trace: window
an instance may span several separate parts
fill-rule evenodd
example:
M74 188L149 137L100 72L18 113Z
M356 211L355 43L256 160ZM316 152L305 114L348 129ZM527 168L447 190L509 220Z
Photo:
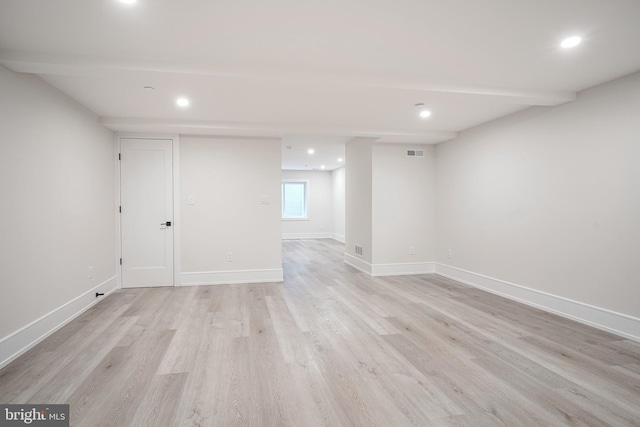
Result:
M307 201L308 181L299 180L295 181L282 181L282 219L307 219Z

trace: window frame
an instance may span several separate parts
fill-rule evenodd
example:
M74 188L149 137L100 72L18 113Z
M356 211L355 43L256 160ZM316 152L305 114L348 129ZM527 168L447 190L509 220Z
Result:
M286 221L309 221L309 179L281 179L281 220ZM304 184L304 216L296 217L285 217L284 214L285 198L284 193L284 188L286 184Z

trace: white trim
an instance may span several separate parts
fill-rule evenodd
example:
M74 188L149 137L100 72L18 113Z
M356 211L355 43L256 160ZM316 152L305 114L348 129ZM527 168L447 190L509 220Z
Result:
M373 277L384 276L413 275L435 273L435 262L419 262L417 263L404 263L382 264L375 264L371 265L371 274Z
M346 243L346 239L345 235L335 233L331 233L331 237L332 239L342 243Z
M547 311L632 340L640 342L640 319L559 296L528 288L501 280L440 263L436 263L436 274L447 277L468 285Z
M348 253L344 253L344 262L360 271L374 277L408 275L429 274L435 273L436 269L436 262L403 263L381 264L371 264L359 258Z
M119 260L121 256L121 215L119 207L121 206L121 165L120 158L121 148L119 135L115 135L114 151L115 149L114 160L116 165L115 170L115 204L114 208L115 216L115 222L116 226L114 231L115 233L115 269L118 289L122 289L122 272Z
M181 233L181 207L180 180L180 140L179 135L172 136L173 142L173 154L172 158L173 164L173 217L173 236L174 242L173 246L174 254L174 264L173 268L174 274L174 286L180 283L181 263L181 243L180 239Z
M358 257L352 255L348 253L344 253L344 262L354 268L369 275L371 275L372 268L371 264Z
M83 313L105 297L118 289L118 281L116 275L107 280L25 326L0 340L0 368L5 366L68 323ZM97 291L106 295L98 299L95 295Z
M315 232L311 233L282 233L282 240L299 239L325 239L332 238L332 233L328 232Z
M222 271L183 272L180 275L180 286L207 285L250 283L283 282L283 268L278 269L246 270Z

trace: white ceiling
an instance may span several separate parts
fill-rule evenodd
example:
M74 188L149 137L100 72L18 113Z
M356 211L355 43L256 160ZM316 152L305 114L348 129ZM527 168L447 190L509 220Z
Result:
M640 0L325 0L321 2L284 1L140 0L130 7L115 0L0 0L0 64L19 72L36 73L99 115L104 125L116 131L158 132L283 138L284 165L288 168L304 168L305 160L284 147L315 145L328 147L314 159L328 163L336 155L330 148L357 136L374 137L383 142L438 143L454 138L460 131L531 106L550 106L572 101L580 90L640 70ZM566 35L580 34L585 41L572 51L557 47ZM418 118L413 104L422 102L433 111L427 120ZM188 96L192 104L184 110L174 105L177 96Z
M305 135L293 134L282 136L282 168L285 170L308 170L329 171L344 166L345 162L345 144L350 141L352 137L321 135ZM313 153L308 152L313 149Z

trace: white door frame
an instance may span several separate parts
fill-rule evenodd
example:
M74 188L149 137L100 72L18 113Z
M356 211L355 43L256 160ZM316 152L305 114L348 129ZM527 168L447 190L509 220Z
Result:
M174 242L173 269L173 287L180 286L181 261L180 244L180 229L181 225L180 206L180 180L179 169L180 159L179 155L180 149L179 135L119 133L116 136L115 146L116 178L116 197L115 204L116 226L116 265L118 288L122 289L122 269L120 263L122 255L121 216L119 209L121 205L121 183L120 179L121 165L119 158L121 150L121 139L163 139L172 141L173 169L173 238Z

